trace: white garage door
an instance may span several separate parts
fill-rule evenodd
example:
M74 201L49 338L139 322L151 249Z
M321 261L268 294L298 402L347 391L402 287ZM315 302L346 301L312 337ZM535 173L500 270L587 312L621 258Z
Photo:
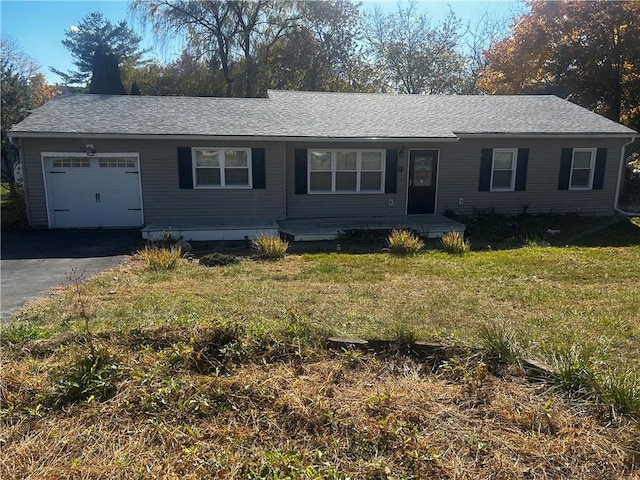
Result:
M137 154L99 154L93 155L55 154L43 154L43 163L50 228L122 227L142 226L143 222L139 167L139 159Z

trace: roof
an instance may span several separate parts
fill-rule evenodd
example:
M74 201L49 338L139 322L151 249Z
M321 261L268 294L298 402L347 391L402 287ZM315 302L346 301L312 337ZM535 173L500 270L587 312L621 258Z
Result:
M500 96L414 95L269 91L268 99L207 97L149 96L113 96L82 94L61 95L34 111L11 130L12 136L148 136L248 137L366 139L374 138L413 139L421 138L452 139L465 135L592 135L633 136L637 132L572 103L550 95L528 96L522 95Z

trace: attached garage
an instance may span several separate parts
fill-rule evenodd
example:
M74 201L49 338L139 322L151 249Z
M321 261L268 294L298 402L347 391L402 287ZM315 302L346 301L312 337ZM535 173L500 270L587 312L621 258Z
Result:
M91 155L74 153L55 153L42 153L42 160L49 226L51 228L139 227L143 225L143 219L139 161L138 153L104 153Z

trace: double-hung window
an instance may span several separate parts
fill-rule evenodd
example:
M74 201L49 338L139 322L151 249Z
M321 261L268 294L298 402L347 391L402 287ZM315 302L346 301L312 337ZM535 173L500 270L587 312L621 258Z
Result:
M492 166L491 183L491 191L513 191L515 186L517 155L517 149L494 149L493 152Z
M194 188L251 188L252 184L251 171L251 150L239 148L192 148L193 162Z
M569 189L574 190L591 189L593 184L593 177L596 153L596 148L574 148L573 152L570 177L569 185Z
M309 193L383 193L384 187L385 150L308 150L308 157Z

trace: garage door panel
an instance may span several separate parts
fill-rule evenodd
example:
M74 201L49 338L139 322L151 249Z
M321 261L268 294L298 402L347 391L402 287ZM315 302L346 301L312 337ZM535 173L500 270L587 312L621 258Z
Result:
M43 158L51 227L58 228L116 227L139 226L143 224L138 163L138 157L104 157L96 156L82 159L61 157Z

